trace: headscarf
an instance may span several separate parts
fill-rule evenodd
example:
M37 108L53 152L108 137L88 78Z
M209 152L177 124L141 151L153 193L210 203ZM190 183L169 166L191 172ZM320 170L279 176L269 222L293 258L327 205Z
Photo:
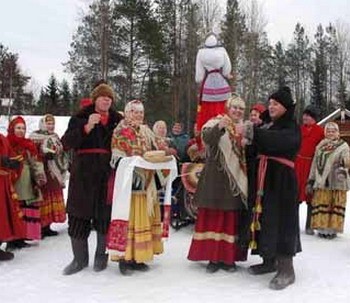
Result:
M8 133L7 138L11 146L11 147L16 154L17 155L21 155L26 159L28 155L28 151L31 156L35 157L39 154L38 153L37 149L34 143L30 140L26 138L21 138L15 135L14 130L16 125L21 123L25 125L26 126L25 120L20 116L18 116L11 120L8 127Z

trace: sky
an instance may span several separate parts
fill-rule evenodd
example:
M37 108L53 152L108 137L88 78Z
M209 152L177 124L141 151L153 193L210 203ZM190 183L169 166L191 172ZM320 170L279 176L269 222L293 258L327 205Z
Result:
M65 73L62 63L68 61L68 53L73 35L79 23L84 8L91 0L0 0L0 42L9 48L13 52L19 54L19 61L23 71L33 78L35 86L46 85L51 74L55 74L60 80L64 78L71 79L70 75ZM281 40L287 45L290 41L296 22L302 23L311 37L314 33L316 28L319 23L326 25L339 19L350 22L350 0L258 0L268 23L266 27L269 39L273 43ZM220 0L223 4L226 0Z

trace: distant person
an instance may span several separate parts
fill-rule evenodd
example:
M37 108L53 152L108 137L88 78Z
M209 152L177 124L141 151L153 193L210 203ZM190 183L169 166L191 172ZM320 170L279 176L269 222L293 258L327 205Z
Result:
M336 238L337 233L342 233L344 228L344 222L346 210L347 192L350 188L349 168L350 166L350 150L349 146L344 140L340 138L339 126L334 122L329 122L324 126L325 138L317 145L310 172L307 184L307 193L313 194L312 205L311 228L317 230L320 237L330 239Z
M29 139L25 138L26 132L26 124L24 119L20 116L19 116L12 119L8 127L8 133L7 138L10 144L11 148L15 155L22 158L19 171L19 177L15 183L15 188L23 215L26 228L26 238L15 240L7 243L10 249L22 248L30 245L24 241L26 240L40 240L42 236L41 233L41 223L40 206L42 202L42 198L41 187L46 184L47 180L45 175L44 166L39 156L38 151L33 141Z
M256 103L258 104L253 105L250 111L249 120L255 125L261 125L263 122L261 115L266 111L266 107L262 104L260 103Z
M111 214L111 206L107 202L108 181L111 174L111 169L109 164L111 157L111 141L113 130L121 120L121 116L112 108L112 104L115 100L115 93L111 87L103 83L94 88L91 94L92 104L82 109L70 119L68 127L61 141L66 150L74 149L73 162L71 166L67 205L68 221L68 233L70 237L74 259L64 270L64 275L73 275L88 266L89 255L88 250L88 238L93 227L97 233L97 242L93 269L97 272L104 270L107 266L108 256L106 252L106 236Z
M170 147L176 148L178 160L181 162L186 162L190 159L189 158L187 154L187 148L189 139L189 135L188 134L184 132L183 124L179 122L175 122L173 125L172 130L170 136Z
M63 146L59 137L55 132L55 120L54 116L50 114L46 114L39 122L39 129L35 131L30 135L30 139L36 144L40 156L44 164L45 173L47 178L47 183L40 188L43 196L43 200L40 205L42 233L42 238L46 237L57 236L58 232L51 229L51 223L64 223L66 219L65 200L64 202L63 188L65 187L67 168L68 170L68 157L63 148Z
M318 115L318 111L316 107L311 105L304 108L302 119L303 119L303 123L301 127L301 146L295 161L295 169L298 182L299 193L299 197L298 199L301 204L304 200L307 204L307 216L306 220L305 229L306 234L311 235L315 234L310 225L311 221L312 209L311 201L313 196L306 194L306 187L309 174L316 147L324 137L324 131L321 126L317 125Z
M231 71L231 64L230 59L224 47L221 46L216 35L213 33L209 33L206 37L203 48L199 49L197 55L196 62L195 79L196 83L200 84L198 110L196 123L199 131L202 127L209 119L218 116L216 115L225 113L225 103L231 95L231 89L227 79L232 78Z

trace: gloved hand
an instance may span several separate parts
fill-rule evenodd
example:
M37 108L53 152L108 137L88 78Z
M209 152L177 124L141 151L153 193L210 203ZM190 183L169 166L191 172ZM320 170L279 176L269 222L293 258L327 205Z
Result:
M13 159L8 158L10 157L5 156L1 156L0 162L2 167L10 169L18 169L20 165L20 161Z

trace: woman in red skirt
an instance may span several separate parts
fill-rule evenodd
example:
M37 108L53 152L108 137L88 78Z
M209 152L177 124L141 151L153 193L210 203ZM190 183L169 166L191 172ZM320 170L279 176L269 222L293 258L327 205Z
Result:
M54 116L50 114L46 114L40 121L39 125L39 129L31 134L30 138L37 146L40 157L43 161L45 173L47 178L47 182L41 189L43 197L43 200L40 206L42 237L58 236L58 232L51 229L50 225L53 223L64 223L66 219L66 213L64 201L63 189L65 185L66 177L66 173L68 169L68 155L64 152L62 144L58 135L54 132L55 128L55 120Z
M0 243L20 239L25 237L25 227L21 217L21 213L19 209L19 203L12 184L16 175L13 169L18 169L20 164L20 158L15 158L10 149L9 143L4 136L0 134L0 223ZM14 256L11 252L6 252L0 249L0 261L12 260Z
M225 113L225 103L231 95L231 89L227 80L227 79L231 77L231 62L225 48L220 45L215 34L212 33L207 36L204 45L205 46L198 51L196 61L196 82L201 84L199 94L199 103L197 117L197 129L201 130L202 126L210 119L217 116L217 115Z
M220 269L231 271L236 271L235 262L246 260L247 252L243 242L244 237L240 233L240 218L246 212L247 190L247 179L244 149L241 143L241 137L236 130L242 122L245 106L243 100L238 97L231 97L226 103L226 114L210 120L201 129L207 155L205 166L201 174L194 199L199 207L195 229L188 257L191 261L208 261L207 272L213 273Z

